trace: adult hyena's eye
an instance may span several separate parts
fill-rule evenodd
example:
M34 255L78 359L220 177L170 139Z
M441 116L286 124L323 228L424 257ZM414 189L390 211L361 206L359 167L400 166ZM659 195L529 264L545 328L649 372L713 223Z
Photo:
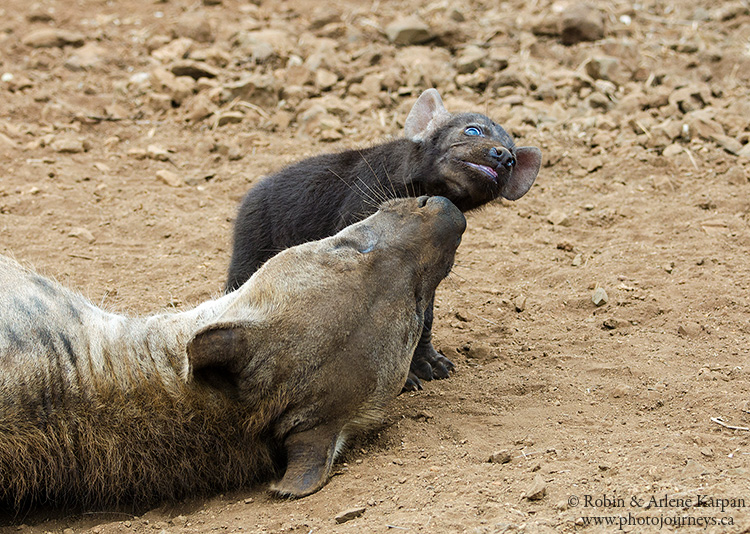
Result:
M469 136L483 136L483 133L481 129L477 127L473 126L468 126L470 127L465 128L464 133Z

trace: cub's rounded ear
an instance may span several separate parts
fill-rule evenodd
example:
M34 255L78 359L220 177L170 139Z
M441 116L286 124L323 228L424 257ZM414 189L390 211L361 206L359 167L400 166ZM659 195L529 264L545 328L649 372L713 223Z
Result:
M236 322L232 323L219 323L207 326L197 332L186 346L188 360L193 370L209 367L230 367L236 363L246 363L252 356L252 336L257 324L250 322Z
M510 176L504 185L501 190L501 196L509 200L516 200L522 197L531 188L540 169L542 160L541 151L535 147L516 147L515 152L516 164Z
M404 136L415 142L421 142L427 138L440 126L446 122L451 116L444 106L443 102L437 90L433 88L424 91L416 101L405 121L404 130Z

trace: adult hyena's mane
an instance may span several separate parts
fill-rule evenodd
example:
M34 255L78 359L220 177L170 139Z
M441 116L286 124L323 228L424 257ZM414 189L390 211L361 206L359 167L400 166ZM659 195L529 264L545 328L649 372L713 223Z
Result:
M265 398L254 405L245 405L207 385L192 381L182 387L166 389L154 383L125 391L112 388L100 391L93 397L67 396L63 403L51 410L16 403L11 407L0 407L0 508L19 510L40 505L78 509L105 509L124 504L142 506L193 495L244 487L277 475L279 450L271 433L272 422L285 410L287 402L283 393Z

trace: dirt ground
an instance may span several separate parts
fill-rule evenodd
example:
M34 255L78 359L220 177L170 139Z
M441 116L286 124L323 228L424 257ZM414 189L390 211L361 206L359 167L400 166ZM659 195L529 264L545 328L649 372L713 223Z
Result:
M587 8L565 1L341 1L329 4L310 0L167 0L3 0L0 11L0 250L77 289L108 309L138 313L188 307L220 293L229 259L232 225L238 201L259 177L283 165L320 152L372 144L399 134L410 106L425 87L438 87L449 110L481 110L508 128L520 144L540 146L545 163L532 190L517 202L498 202L470 215L454 272L437 292L435 345L457 364L456 375L395 399L384 425L355 442L322 491L294 502L274 499L261 487L173 503L151 510L73 514L46 510L4 519L2 531L23 533L364 532L551 532L750 531L750 410L750 118L750 11L746 2L598 2ZM339 524L337 514L357 507L361 516ZM607 516L615 524L589 527L590 518Z

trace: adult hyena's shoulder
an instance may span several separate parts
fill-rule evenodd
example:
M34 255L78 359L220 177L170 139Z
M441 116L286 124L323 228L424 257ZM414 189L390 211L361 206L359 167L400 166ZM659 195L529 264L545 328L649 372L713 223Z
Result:
M79 294L66 289L57 283L23 267L11 259L0 256L0 383L9 391L17 391L21 387L35 391L60 391L80 382L82 365L88 370L91 366L88 362L81 362L90 351L92 336L92 325L101 312Z

